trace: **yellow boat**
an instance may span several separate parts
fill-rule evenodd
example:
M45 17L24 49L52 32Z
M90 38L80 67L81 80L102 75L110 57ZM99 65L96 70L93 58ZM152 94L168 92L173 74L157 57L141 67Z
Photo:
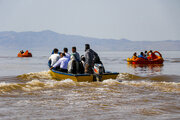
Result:
M73 81L80 82L92 82L96 81L96 76L91 74L76 74L66 73L58 71L52 69L51 71L50 69L50 73L54 79L60 80L67 79L72 79ZM101 75L101 82L102 80L111 79L116 79L116 77L117 77L119 73L115 72L107 72Z

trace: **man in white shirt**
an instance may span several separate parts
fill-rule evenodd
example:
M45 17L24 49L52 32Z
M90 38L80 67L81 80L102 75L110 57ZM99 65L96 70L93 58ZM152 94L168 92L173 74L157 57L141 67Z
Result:
M59 60L60 56L58 52L58 49L56 48L52 51L54 51L54 55L53 53L49 58L50 64L50 66L52 66Z
M63 50L67 58L70 60L71 55L68 53L68 48L64 48Z
M61 57L50 69L50 70L54 68L57 70L58 70L62 72L67 72L68 63L69 61L67 57L66 58L65 53L61 53ZM59 70L59 68L60 68L60 69Z

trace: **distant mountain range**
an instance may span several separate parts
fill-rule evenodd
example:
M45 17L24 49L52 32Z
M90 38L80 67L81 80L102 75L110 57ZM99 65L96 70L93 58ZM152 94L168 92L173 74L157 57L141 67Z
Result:
M0 48L19 49L46 49L50 50L56 47L57 48L61 49L65 47L72 48L70 47L75 46L80 50L84 50L84 44L89 43L93 49L94 49L102 51L103 50L108 51L115 51L130 50L134 50L138 51L143 50L151 50L149 49L156 50L180 50L180 40L175 40L153 41L132 41L125 39L115 40L117 39L101 39L89 37L85 37L76 35L71 35L61 34L48 30L44 30L46 31L36 32L16 32L10 31L0 32Z

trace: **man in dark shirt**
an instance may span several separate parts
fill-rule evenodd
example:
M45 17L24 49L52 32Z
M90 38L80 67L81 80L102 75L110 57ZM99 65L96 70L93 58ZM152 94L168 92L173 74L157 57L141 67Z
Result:
M85 44L85 73L93 74L93 69L92 69L95 63L103 64L101 63L103 62L101 62L99 57L97 53L91 49L90 50L90 45L89 44Z

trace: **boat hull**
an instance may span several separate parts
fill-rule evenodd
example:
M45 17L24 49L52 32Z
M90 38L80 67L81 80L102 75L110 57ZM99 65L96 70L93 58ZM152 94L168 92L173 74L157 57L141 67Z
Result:
M54 70L50 70L50 73L54 79L61 80L66 79L70 79L77 82L92 82L96 81L94 77L95 77L94 75L90 74L75 74L65 73ZM119 73L115 72L106 72L108 73L104 73L102 76L102 80L111 79L116 79L116 77L117 77Z
M154 60L148 60L141 58L137 58L136 60L132 60L128 58L127 61L128 63L133 64L163 64L164 60L161 58L156 59Z

